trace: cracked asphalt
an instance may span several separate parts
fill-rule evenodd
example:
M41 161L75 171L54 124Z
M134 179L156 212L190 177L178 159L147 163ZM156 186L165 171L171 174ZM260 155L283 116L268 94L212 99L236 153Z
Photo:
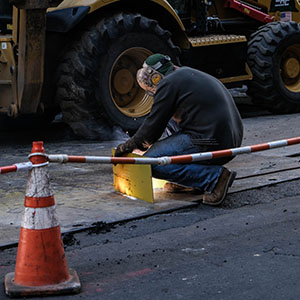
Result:
M259 200L255 205L244 205L232 210L228 204L221 208L206 207L200 204L196 207L167 214L162 214L129 222L111 225L99 222L87 231L76 233L67 233L63 238L68 265L77 271L82 284L82 292L76 295L50 297L52 299L185 299L229 300L236 299L299 299L300 287L299 283L300 273L300 195L279 197L278 186L259 189L254 196ZM1 282L6 273L13 272L17 248L1 250L0 277ZM0 286L0 299L8 299L4 294L3 285ZM295 186L299 185L299 180L290 183ZM269 200L264 197L266 193L270 195ZM278 195L274 199L271 195Z
M89 229L78 232L69 232L62 235L68 267L77 270L82 286L82 292L76 295L52 296L47 299L89 299L172 300L176 299L233 300L298 300L300 292L300 191L299 187L300 179L292 180L228 195L223 207L211 207L198 204L189 209L183 209L125 222L109 224L100 221L93 223ZM0 299L9 299L4 292L4 275L15 270L17 247L9 247L0 251ZM264 132L260 131L255 136L260 141ZM15 141L11 142L17 147L25 147ZM267 133L278 129L269 127Z

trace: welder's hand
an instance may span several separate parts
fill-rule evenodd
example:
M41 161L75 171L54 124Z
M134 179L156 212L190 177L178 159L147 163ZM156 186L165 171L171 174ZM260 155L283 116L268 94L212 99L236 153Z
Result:
M134 138L130 138L129 140L124 143L123 143L119 145L118 146L115 152L115 155L113 156L117 157L122 156L124 154L131 153L135 148L136 150L137 146L133 139Z

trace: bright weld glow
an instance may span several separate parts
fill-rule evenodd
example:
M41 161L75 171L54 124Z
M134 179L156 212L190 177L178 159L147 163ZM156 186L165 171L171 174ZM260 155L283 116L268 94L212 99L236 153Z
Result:
M121 195L126 197L127 198L131 199L132 200L140 200L138 198L124 194L121 193Z
M125 194L124 196L128 197L132 197L129 195L133 193L132 192L130 186L128 185L128 181L124 178L120 176L119 178L118 176L114 182L115 190L119 191L120 193ZM135 197L131 198L134 199L134 198Z

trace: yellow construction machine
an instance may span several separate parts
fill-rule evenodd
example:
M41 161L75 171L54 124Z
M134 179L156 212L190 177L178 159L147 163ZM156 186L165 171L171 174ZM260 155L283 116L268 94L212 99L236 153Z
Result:
M64 122L69 124L75 133L82 137L92 139L109 139L111 134L103 134L103 127L109 131L115 125L130 133L135 132L151 108L153 99L144 93L135 80L136 72L148 56L157 52L169 55L175 63L194 67L209 73L218 78L229 87L246 85L253 102L266 108L274 113L291 113L300 111L300 9L299 0L105 0L11 0L0 0L0 114L17 119L22 117L35 118L39 116L41 121L49 121L61 110Z

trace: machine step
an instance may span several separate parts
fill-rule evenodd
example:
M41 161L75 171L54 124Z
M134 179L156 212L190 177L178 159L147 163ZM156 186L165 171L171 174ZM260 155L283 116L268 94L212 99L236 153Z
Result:
M199 47L203 46L216 45L234 43L243 42L247 42L247 40L245 36L241 35L206 35L208 36L194 37L190 37L189 40L193 48L194 47Z

